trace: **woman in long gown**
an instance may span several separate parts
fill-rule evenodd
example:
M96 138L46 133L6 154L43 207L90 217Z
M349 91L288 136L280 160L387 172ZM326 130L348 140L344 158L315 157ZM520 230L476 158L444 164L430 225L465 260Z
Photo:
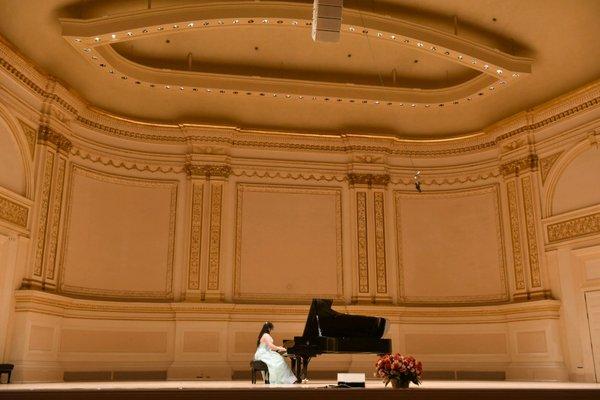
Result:
M277 351L285 351L285 348L274 344L270 333L274 328L273 324L269 322L265 322L258 336L257 345L257 349L254 356L254 360L258 360L262 361L268 366L269 374L269 382L273 384L288 384L295 383L297 379L288 366L285 360Z

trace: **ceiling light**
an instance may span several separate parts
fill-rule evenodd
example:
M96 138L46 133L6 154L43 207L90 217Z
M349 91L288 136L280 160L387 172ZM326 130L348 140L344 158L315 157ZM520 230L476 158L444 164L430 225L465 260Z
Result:
M239 23L239 19L235 19L233 22L233 24L238 24Z
M191 22L187 24L187 27L191 28L194 27L194 23L192 22Z
M131 37L132 35L133 37L133 32L127 32L127 36Z
M519 74L517 73L513 73L512 76L515 77L519 77Z
M417 44L418 47L423 47L424 46L423 43L419 42Z
M169 85L165 85L166 90L167 89L170 89L170 86Z
M489 69L489 65L486 64L482 67L486 70Z
M111 37L113 40L117 38L117 35L116 34L112 34Z
M96 42L100 42L101 38L99 37L95 37L94 40Z
M355 31L355 27L351 26L347 29L349 29L349 31L354 32Z
M84 48L83 51L86 52L91 52L91 49L89 48Z
M496 73L500 75L503 73L503 70L499 69L498 70L497 68Z
M174 29L178 29L179 27L180 26L176 24L171 27Z
M379 32L378 34L377 32L377 36L381 38L383 35L383 34Z
M82 40L80 38L76 38L75 40L74 38L75 42L80 43Z
M460 55L457 57L459 61L462 61L463 60L463 56L461 55Z
M393 41L394 39L395 41L396 37L395 35L391 35L390 37Z

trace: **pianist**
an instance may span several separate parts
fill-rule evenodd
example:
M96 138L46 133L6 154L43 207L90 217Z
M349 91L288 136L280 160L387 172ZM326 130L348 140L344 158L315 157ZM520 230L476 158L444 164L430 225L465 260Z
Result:
M254 360L258 360L262 361L268 366L269 374L269 382L273 384L288 384L295 383L297 379L288 366L285 360L277 351L285 352L286 348L274 345L273 340L270 334L274 327L271 322L265 322L258 336L257 345L257 349L254 356Z

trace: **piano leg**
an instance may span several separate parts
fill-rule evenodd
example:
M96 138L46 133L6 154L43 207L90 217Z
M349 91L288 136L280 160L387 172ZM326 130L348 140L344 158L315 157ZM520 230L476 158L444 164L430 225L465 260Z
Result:
M308 380L307 370L308 364L310 360L310 357L302 357L302 370L300 376L297 378L302 380Z

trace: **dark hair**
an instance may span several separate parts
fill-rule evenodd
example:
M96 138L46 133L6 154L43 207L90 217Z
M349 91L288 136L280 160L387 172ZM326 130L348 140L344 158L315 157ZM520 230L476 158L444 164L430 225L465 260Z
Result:
M265 333L270 333L274 326L272 323L267 321L267 322L264 323L260 332L258 336L257 342L257 346L261 345L260 344L260 341L262 337Z

